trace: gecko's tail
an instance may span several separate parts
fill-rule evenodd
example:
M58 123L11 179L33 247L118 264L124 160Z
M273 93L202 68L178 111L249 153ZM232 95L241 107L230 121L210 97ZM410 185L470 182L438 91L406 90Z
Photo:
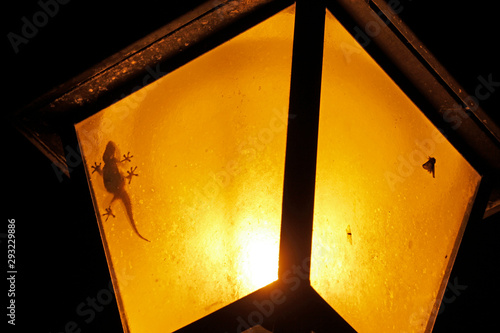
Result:
M150 241L141 235L138 230L136 226L135 221L133 217L132 206L130 198L127 192L126 191L122 191L120 198L122 201L124 205L130 222L132 227L137 235L142 239L146 241L151 242Z

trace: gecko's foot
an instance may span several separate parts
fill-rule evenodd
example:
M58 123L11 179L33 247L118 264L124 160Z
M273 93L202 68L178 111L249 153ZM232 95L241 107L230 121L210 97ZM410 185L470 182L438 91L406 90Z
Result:
M110 215L111 216L114 218L115 218L115 216L112 211L111 206L110 206L104 210L106 210L106 213L103 214L103 216L106 216L106 220L104 221L107 221Z
M131 167L129 171L127 171L127 175L128 174L125 178L129 180L128 184L130 184L131 181L134 176L138 176L139 175L135 173L135 171L137 168L137 166L133 168Z
M119 162L124 162L126 161L131 162L131 158L134 156L129 154L131 153L129 152L127 152L126 156L124 153L123 157L124 159Z
M94 162L94 165L90 167L93 169L93 170L91 174L95 173L93 172L98 172L100 174L102 173L101 164L102 163L97 164L97 162Z

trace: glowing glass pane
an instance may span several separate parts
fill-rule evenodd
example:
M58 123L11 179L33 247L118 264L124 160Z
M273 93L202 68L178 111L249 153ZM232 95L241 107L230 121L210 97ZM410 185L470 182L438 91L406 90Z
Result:
M76 125L78 134L109 265L113 278L125 330L132 332L164 332L176 330L276 280L277 272L287 119L294 20L294 7L290 7L211 51ZM120 177L112 172L115 166L124 178L129 170L139 175L124 179L124 190L128 194L135 224L139 233L150 242L140 238L131 225L120 185ZM101 172L94 172L94 162L101 163ZM118 151L105 150L113 145ZM127 151L134 157L127 161ZM115 192L119 199L112 202Z
M325 42L321 98L311 276L312 287L358 332L423 332L433 325L436 310L443 291L480 178L478 174L329 12L326 17ZM435 158L435 177L422 166L430 157ZM431 170L430 161L426 166Z

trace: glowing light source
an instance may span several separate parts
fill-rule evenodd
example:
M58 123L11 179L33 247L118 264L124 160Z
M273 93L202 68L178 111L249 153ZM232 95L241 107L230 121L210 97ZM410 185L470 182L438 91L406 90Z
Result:
M163 332L176 330L225 306L274 281L277 277L283 179L295 7L292 6L76 125L102 236L124 326L130 332ZM151 242L146 242L134 232L126 207L116 202L109 191L105 172L93 172L97 164L102 163L103 170L112 164L103 156L108 141L114 141L118 150L115 163L125 177L132 166L138 175L126 180L124 187L129 196L135 224L142 235ZM120 157L128 152L133 156L130 160Z
M161 332L180 328L249 295L253 296L278 279L279 262L282 280L295 281L294 288L325 301L347 321L344 327L366 333L379 332L429 331L434 319L481 177L335 18L327 11L323 53L298 61L302 70L324 54L322 73L318 65L312 91L303 93L305 85L289 88L295 9L294 5L76 125L106 253L126 332ZM117 207L109 187L118 183L109 179L110 164L122 173L129 198ZM317 160L312 153L305 164L298 163L316 142L316 114L308 106L320 101ZM123 151L110 159L104 151L111 140ZM285 149L287 169L308 175L302 179L295 173L284 178ZM290 119L303 117L291 125L287 144L288 106L290 99ZM311 252L310 254L310 214L315 197ZM298 207L308 185L307 206ZM135 225L151 243L138 236L130 224ZM319 73L322 77L320 100L312 92L319 92ZM302 78L304 72L294 70L294 77ZM302 258L300 275L295 267ZM322 46L324 40L318 37L316 45ZM310 277L310 285L299 282ZM282 189L289 196L283 200ZM299 238L304 230L309 236ZM311 270L306 274L310 258Z
M246 280L245 284L252 286L255 289L262 287L278 279L277 269L278 263L278 244L279 238L274 234L265 229L248 238L241 239L242 248L241 252L242 256L239 261L241 264L242 279Z

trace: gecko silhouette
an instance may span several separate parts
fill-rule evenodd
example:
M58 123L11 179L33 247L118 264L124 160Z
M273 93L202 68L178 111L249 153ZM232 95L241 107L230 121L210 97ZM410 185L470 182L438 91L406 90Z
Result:
M149 242L151 242L140 234L136 226L133 216L131 200L125 188L125 180L128 179L128 185L134 176L139 176L134 172L138 167L132 168L132 166L125 176L121 173L118 164L126 161L131 162L131 158L130 153L123 155L124 159L120 160L118 156L118 152L116 144L112 141L108 141L103 157L104 165L101 170L101 163L97 164L97 162L94 163L92 174L96 172L102 176L105 189L110 193L114 195L108 208L103 216L107 216L106 221L110 216L115 217L111 209L111 205L115 200L119 200L123 203L129 220L135 232L140 238Z

